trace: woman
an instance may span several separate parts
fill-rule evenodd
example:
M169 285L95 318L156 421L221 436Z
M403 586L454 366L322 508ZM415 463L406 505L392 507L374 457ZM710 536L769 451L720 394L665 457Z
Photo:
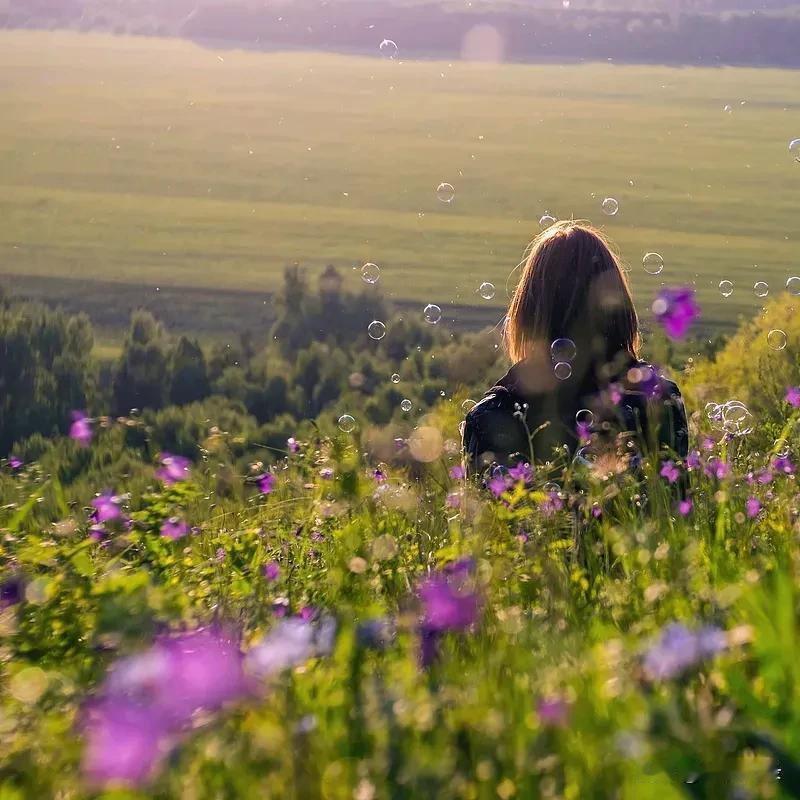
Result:
M484 473L498 465L516 465L519 461L540 463L577 457L583 461L623 469L643 453L665 449L682 458L687 455L688 439L685 412L677 385L659 376L654 368L638 359L638 320L622 265L602 233L589 225L560 221L543 232L534 242L509 307L503 336L512 367L468 414L464 428L464 449L471 473Z

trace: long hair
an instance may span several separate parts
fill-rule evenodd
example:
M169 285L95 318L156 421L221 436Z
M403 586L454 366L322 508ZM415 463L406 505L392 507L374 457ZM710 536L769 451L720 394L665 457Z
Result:
M600 367L623 358L637 358L639 345L638 320L628 283L620 259L603 233L586 223L561 221L546 229L533 241L510 305L503 333L504 343L510 358L515 364L547 349L558 339L571 339L575 344L582 362Z

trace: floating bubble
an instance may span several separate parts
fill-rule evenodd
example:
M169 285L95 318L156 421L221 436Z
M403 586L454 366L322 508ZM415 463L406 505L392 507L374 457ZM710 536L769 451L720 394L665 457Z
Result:
M441 308L437 305L433 304L429 304L424 307L423 314L424 318L427 323L433 325L438 324L442 316Z
M773 447L774 454L782 458L788 457L790 449L790 445L787 439L780 438L775 441Z
M396 373L395 373L391 375L391 382L394 384L398 384L400 381L400 375Z
M740 436L748 434L754 429L754 421L753 416L744 403L736 400L730 400L722 406L722 429L727 433L734 436Z
M375 284L379 281L381 273L380 269L375 263L368 262L362 266L361 271L362 280L366 283L371 284Z
M565 362L570 363L576 358L577 349L574 341L568 338L558 338L551 343L551 357L554 363Z
M728 280L724 280L719 283L719 290L723 297L727 298L731 296L734 290L734 286L732 282Z
M647 252L643 258L643 268L648 274L657 275L662 272L664 265L664 259L659 253L653 252Z
M386 327L384 323L378 320L373 320L368 327L368 335L374 340L380 340L386 335Z
M402 411L406 413L411 411L413 407L412 402L408 399L403 399L400 405Z
M611 197L606 197L602 202L602 209L605 214L609 216L613 216L617 214L619 209L619 203L615 198Z
M709 420L714 420L721 419L721 414L722 408L719 404L712 402L708 402L705 407L705 411L706 415Z
M757 297L762 298L768 295L769 289L768 283L761 281L755 283L753 288L754 292Z
M794 161L800 163L800 138L792 140L789 144L789 151Z
M479 288L478 292L481 297L486 300L490 300L494 298L496 292L495 287L492 283L488 282L482 282Z
M544 484L543 490L548 493L560 493L561 489L560 485L556 483L551 481Z
M585 426L589 426L593 425L594 421L594 415L592 411L588 409L581 409L576 413L575 420L577 425Z
M786 288L789 293L793 295L800 295L800 277L793 276L787 279L786 284Z
M442 202L448 204L452 202L455 196L455 190L452 184L445 182L439 184L436 190L437 198Z
M556 218L549 214L550 213L546 213L540 218L539 223L540 227L543 229L549 228L557 222Z
M729 113L729 114L733 112L733 108L730 104L726 104L723 109L724 112Z
M570 378L572 374L572 368L570 364L566 362L557 362L554 367L554 374L558 380L566 380Z
M379 46L380 53L386 58L393 59L397 56L398 50L397 44L393 40L383 39Z
M778 351L785 349L787 342L787 334L782 330L778 329L769 330L767 337L768 346L773 350Z
M350 433L354 430L356 425L354 417L348 414L345 414L339 417L338 426L340 430L346 433Z
M470 399L466 399L461 403L461 408L465 413L469 413L477 404L474 400Z

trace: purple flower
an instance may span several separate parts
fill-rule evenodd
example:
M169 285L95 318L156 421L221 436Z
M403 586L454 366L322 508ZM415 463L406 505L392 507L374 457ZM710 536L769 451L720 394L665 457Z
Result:
M264 566L263 570L265 578L269 581L273 582L278 579L280 573L280 569L279 564L275 561L271 561Z
M23 461L14 455L10 455L7 462L10 470L15 471L19 470L23 465Z
M688 453L686 460L686 465L688 469L698 469L701 465L700 456L700 452L697 450L693 450Z
M172 517L164 521L160 530L162 537L174 540L182 538L189 533L189 527L186 522L176 517Z
M773 475L771 471L766 469L758 474L757 481L762 485L766 485L770 484L773 480Z
M792 406L797 408L800 407L800 387L788 387L785 398L786 402Z
M545 499L540 504L540 509L543 515L547 517L553 516L554 514L562 509L564 504L559 492L555 491L549 491L546 495Z
M746 510L748 518L752 519L758 516L761 510L762 506L760 501L755 497L752 496L747 499L746 504Z
M379 468L374 471L374 478L376 483L380 484L385 483L387 478L385 472Z
M21 602L25 595L25 582L21 574L13 574L0 581L0 610Z
M602 507L599 503L593 503L591 510L592 516L596 519L600 518L603 512Z
M434 575L425 581L420 587L419 591L423 606L423 628L428 631L438 633L446 631L464 631L476 623L479 607L478 595L471 589L465 588L463 579L456 575L449 578L442 575Z
M487 486L494 496L497 498L501 497L508 487L509 485L508 476L498 472L488 481Z
M161 466L156 472L156 477L168 486L188 479L190 475L190 460L184 457L164 452L158 454Z
M536 710L537 714L541 722L547 726L560 727L564 726L567 722L569 711L569 705L563 698L557 697L541 698L537 703Z
M578 422L576 425L576 431L580 445L586 445L591 442L592 434L592 428L591 424L584 422Z
M91 502L93 508L92 519L94 522L99 524L120 519L122 515L121 508L121 499L110 492L107 492L94 498Z
M777 471L789 475L793 475L795 471L795 467L789 457L785 456L782 456L773 458L772 463L772 467Z
M695 300L695 290L687 287L679 288L664 288L658 294L652 306L653 313L661 324L668 336L673 339L682 339L695 319L699 316L700 310Z
M715 449L716 443L714 439L710 437L705 437L702 443L703 449L709 451Z
M446 497L446 507L452 509L456 509L460 508L461 504L461 494L458 492L449 492Z
M334 469L327 467L323 467L325 468L320 469L319 475L322 480L329 480L333 479L334 475Z
M101 542L108 536L108 532L104 526L97 522L89 526L89 538L94 542Z
M724 632L718 628L709 626L694 632L678 622L665 627L660 636L645 654L643 660L643 668L646 675L650 680L663 680L678 677L692 667L724 650L727 645Z
M672 460L668 460L663 465L660 471L660 475L667 480L670 484L674 484L680 478L680 471Z
M712 457L707 462L704 469L704 473L709 477L715 477L719 480L722 480L728 476L730 472L730 468L728 463L716 457Z
M287 441L287 447L290 453L294 454L298 452L300 448L299 444L294 437L290 437Z
M218 564L224 563L227 554L225 548L221 547L218 547L215 553L214 561Z
M272 473L264 473L255 480L261 493L265 495L270 494L274 489L276 478Z
M450 468L449 473L452 480L459 481L465 479L465 471L462 465L456 465Z
M91 421L83 411L72 411L72 421L69 433L69 437L78 443L82 447L88 447L92 440L93 436Z
M678 510L681 515L685 517L689 515L693 508L693 504L692 500L687 498L688 499L683 500L678 503Z
M515 466L508 470L508 477L515 481L520 481L528 485L533 480L533 470L529 464L524 462L518 462Z
M618 405L622 402L623 394L620 384L616 383L612 383L609 387L610 396L611 400L614 405Z

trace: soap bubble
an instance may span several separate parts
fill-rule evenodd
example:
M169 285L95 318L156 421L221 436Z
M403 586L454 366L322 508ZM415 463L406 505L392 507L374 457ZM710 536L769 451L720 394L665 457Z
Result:
M488 282L483 282L480 286L478 292L482 298L486 300L490 300L494 298L495 294L495 287L492 283Z
M371 284L375 284L379 281L381 272L379 267L375 263L368 262L362 266L361 271L362 280L366 283Z
M553 341L551 345L551 357L554 363L565 362L572 362L576 356L577 350L574 341L568 338L558 338Z
M753 289L756 297L762 298L768 296L769 288L768 284L762 281L760 281L755 283Z
M800 163L800 138L792 140L789 144L789 151L792 157L796 162Z
M346 433L350 433L354 430L356 425L355 420L350 414L345 414L339 417L338 426L340 430Z
M436 191L438 199L442 202L448 204L452 202L455 196L455 190L452 184L445 182L438 184Z
M773 451L775 455L781 458L785 458L788 457L790 450L790 446L789 441L783 438L778 438L775 442L773 446Z
M787 278L786 284L786 288L789 293L795 295L800 295L800 277L795 277Z
M429 324L433 325L438 324L442 316L441 308L437 305L433 304L429 304L425 306L423 313L425 321Z
M617 214L619 209L619 203L615 198L611 197L606 197L602 202L602 209L605 214L609 216L613 216Z
M379 49L382 56L390 59L394 59L398 52L398 46L394 41L387 39L383 39L379 46Z
M729 113L729 114L733 112L733 108L730 104L726 104L723 109L724 112Z
M556 218L549 214L550 213L546 213L540 218L539 223L540 227L543 229L549 228L557 222Z
M477 404L474 400L470 399L466 399L461 403L461 408L464 413L467 413L473 409Z
M412 402L408 399L403 399L400 405L402 411L407 413L411 411L413 406Z
M753 417L750 411L742 402L735 400L729 400L722 408L723 430L727 433L734 436L741 436L752 432L754 425Z
M582 409L577 412L575 417L575 421L577 425L586 426L591 426L594 422L594 415L592 411L588 409Z
M554 367L554 373L557 379L562 380L566 380L570 378L572 374L572 368L570 364L566 362L557 362Z
M391 375L391 382L394 384L398 384L400 381L400 375L396 373L395 373Z
M734 285L731 281L727 280L722 280L719 284L719 290L723 297L727 298L727 297L731 296L734 290Z
M721 412L722 408L719 404L712 402L708 402L705 407L705 411L706 415L709 420L715 420L721 417Z
M368 325L368 335L374 340L380 340L386 335L386 327L384 323L375 319Z
M659 253L653 252L647 252L643 258L643 268L648 274L657 275L662 272L664 265L664 259Z
M777 329L769 330L767 337L768 344L771 349L777 351L785 349L787 342L787 335L783 330Z

